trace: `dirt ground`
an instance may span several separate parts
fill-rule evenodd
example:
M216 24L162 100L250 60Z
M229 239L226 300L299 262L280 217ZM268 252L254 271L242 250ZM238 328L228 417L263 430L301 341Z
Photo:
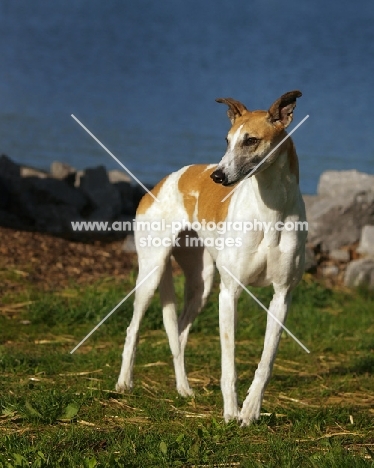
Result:
M117 239L108 241L96 240L89 242L78 242L41 233L22 231L0 227L0 298L8 292L16 292L27 285L44 290L63 289L72 284L91 284L101 279L110 277L117 281L127 278L130 271L137 271L137 254L125 253L123 249L123 239ZM319 259L320 264L314 275L314 279L321 280L327 287L341 287L343 283L344 271L344 265L338 264L341 273L335 277L326 277L323 273L323 268L332 263L327 259ZM351 255L352 259L358 258L355 252L356 244L352 249ZM175 271L180 272L179 268L175 263L174 267Z
M24 278L27 283L41 289L61 289L72 283L81 284L90 284L102 278L115 277L119 280L128 276L129 271L136 268L136 255L125 253L122 248L123 240L118 240L107 242L97 240L90 243L81 243L35 232L21 231L0 227L0 268L2 279L0 286L0 295L10 290L18 289L20 285L20 279Z

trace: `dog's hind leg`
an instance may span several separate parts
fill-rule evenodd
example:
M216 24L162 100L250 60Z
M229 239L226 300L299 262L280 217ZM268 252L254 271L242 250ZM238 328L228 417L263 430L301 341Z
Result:
M128 328L122 356L122 364L116 388L117 391L123 391L132 387L132 377L134 361L139 328L142 319L154 293L159 284L170 256L170 248L158 248L146 253L139 254L139 272L137 280L137 286L151 272L153 268L158 267L149 277L145 282L138 287L135 292L134 309L132 320Z
M173 250L173 255L185 274L185 302L183 310L178 320L177 319L174 294L172 283L171 266L167 267L162 281L160 285L160 293L163 306L163 311L165 328L167 332L174 362L177 390L183 396L189 396L193 394L188 382L187 375L185 370L184 353L190 328L194 320L204 305L211 289L213 280L214 266L213 261L209 253L202 247L179 247Z
M212 288L215 269L213 259L206 249L200 247L196 248L196 252L189 250L181 250L174 254L177 261L181 267L185 276L184 307L178 321L179 335L183 354L187 343L189 331L193 322L206 303L207 299Z
M161 280L159 289L163 312L163 320L173 358L177 390L180 395L185 396L191 396L193 393L189 386L185 369L184 358L183 360L181 345L179 338L178 329L177 306L173 282L171 261L169 260L166 265L164 273Z

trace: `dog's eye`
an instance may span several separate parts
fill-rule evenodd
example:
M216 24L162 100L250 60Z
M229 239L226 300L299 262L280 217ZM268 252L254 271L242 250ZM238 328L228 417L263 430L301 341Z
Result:
M259 139L258 139L254 137L246 136L243 140L243 145L246 146L252 146L258 143Z

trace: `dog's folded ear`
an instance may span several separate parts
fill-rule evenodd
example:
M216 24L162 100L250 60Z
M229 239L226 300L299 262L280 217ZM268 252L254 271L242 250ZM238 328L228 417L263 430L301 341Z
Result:
M232 124L233 124L236 119L244 113L248 111L248 109L240 102L231 98L217 98L215 102L227 104L229 108L227 112L227 114Z
M302 96L301 92L297 90L293 90L284 94L278 99L274 102L268 111L269 120L273 123L277 123L278 122L282 124L285 129L292 121L293 117L293 111L296 106L296 99Z

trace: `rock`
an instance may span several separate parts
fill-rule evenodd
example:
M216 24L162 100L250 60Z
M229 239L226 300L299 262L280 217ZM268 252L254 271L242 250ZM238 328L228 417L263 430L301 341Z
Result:
M360 242L358 247L357 252L365 256L366 256L370 257L374 259L374 225L367 225L365 226L364 226L361 232Z
M353 171L328 171L322 174L320 178L317 196L304 196L309 230L308 235L308 241L315 246L320 244L323 252L339 249L343 246L355 243L359 240L362 227L366 224L374 224L374 176Z
M329 253L329 257L330 259L338 262L342 262L346 263L350 261L350 254L348 250L345 250L335 249L330 252Z
M304 201L306 212L309 213L314 205L319 199L320 198L316 195L302 195L302 197Z
M132 234L128 234L123 244L123 250L127 253L136 253L136 249L134 237Z
M361 173L356 170L351 170L347 171L327 171L322 174L320 178L317 190L318 195L339 200L344 203L350 202L360 193L365 192L374 191L374 176L369 174Z
M28 177L21 180L21 188L19 192L14 198L14 210L22 219L25 227L34 229L38 231L59 234L71 233L71 221L82 220L81 213L87 204L87 200L82 193L61 180L49 178Z
M136 211L137 208L141 199L142 199L146 192L143 187L137 184L137 185L134 186L133 191L133 205ZM147 185L146 183L145 187L149 189L147 190L152 190L153 186Z
M73 186L74 185L77 188L81 187L80 186L81 179L83 176L85 172L83 171L77 171L75 175L74 182Z
M44 203L44 204L33 205L31 216L32 215L34 219L34 227L37 231L46 232L54 234L69 234L73 233L71 223L73 221L81 221L82 219L77 210L74 206L64 205L57 205L53 203Z
M5 155L1 155L0 158L0 176L5 178L12 179L19 179L21 174L21 166L16 163L12 161L9 157Z
M337 276L339 273L339 268L335 265L324 265L322 268L322 275L326 277Z
M4 156L0 158L0 191L1 225L21 229L34 229L40 231L62 234L70 231L70 221L81 219L80 213L87 204L86 198L80 191L69 186L63 181L52 178L46 172L13 163L10 159Z
M349 203L344 203L337 200L328 199L328 204L327 209L323 208L318 212L316 208L327 199L322 199L315 203L307 217L309 225L308 240L312 245L316 245L321 244L322 251L326 252L356 243L360 237L362 227L367 224L374 224L374 192L365 192L359 194Z
M314 272L317 266L317 262L316 257L312 248L308 246L306 246L305 251L305 266L304 268L306 272Z
M80 190L85 194L92 204L93 210L89 216L89 219L99 221L106 221L113 220L120 214L121 208L121 199L119 191L110 183L106 169L102 166L97 166L99 167L87 169L80 180Z
M119 182L112 184L118 191L120 195L121 205L121 213L134 216L136 209L134 205L133 196L134 188L130 183L121 181L123 182Z
M71 185L74 185L75 179L76 169L68 164L57 161L54 161L51 165L50 170L52 177L56 178L57 179L68 181Z
M0 225L8 228L19 229L24 229L28 226L25 223L24 219L18 216L14 213L3 210L0 206Z
M11 212L15 211L14 210L14 199L16 195L20 192L21 176L20 174L21 170L20 166L12 161L11 159L4 155L0 156L0 209Z
M32 204L48 204L52 203L57 206L62 205L69 205L73 207L78 211L81 211L87 203L87 201L83 194L78 190L70 186L63 181L57 179L49 178L28 177L22 180L21 189L22 189L21 198L26 204L29 198Z
M120 215L112 224L112 231L116 232L123 233L123 237L130 234L133 235L134 231L133 226L134 228L134 217L132 216L124 215Z
M50 177L50 173L49 175L46 171L44 171L34 168L26 166L21 166L20 173L20 174L22 178L31 177L46 178Z
M126 172L118 170L112 170L108 172L108 176L109 180L112 184L119 182L124 182L129 183L131 182L131 178L130 177Z
M374 259L360 259L350 262L348 265L346 272L345 271L344 284L348 287L367 287L370 289L374 289Z
M321 222L323 225L322 217L327 213L338 206L342 206L338 200L338 203L335 199L327 197L319 197L317 195L314 199L310 199L306 206L306 213L308 224L308 239L312 240L313 239L318 236L319 232L321 229Z

